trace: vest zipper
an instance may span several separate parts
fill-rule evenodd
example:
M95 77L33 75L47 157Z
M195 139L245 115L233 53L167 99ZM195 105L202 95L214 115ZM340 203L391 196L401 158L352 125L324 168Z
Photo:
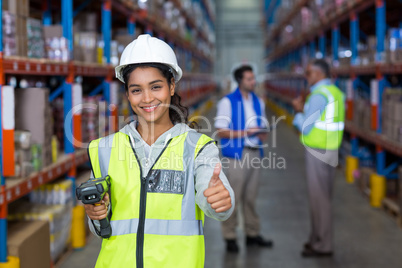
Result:
M145 217L146 208L147 186L147 178L142 178L142 175L141 177L141 182L140 201L139 222L137 232L137 242L136 249L137 247L136 256L137 264L137 268L143 268L143 253L144 239Z
M165 145L161 152L155 160L147 175L143 177L141 165L138 157L135 151L132 143L130 143L134 154L137 161L140 172L141 187L140 194L140 203L139 218L139 222L137 231L136 252L136 268L143 268L143 257L144 235L146 210L147 185L148 179L153 167L168 146L172 139L170 139Z

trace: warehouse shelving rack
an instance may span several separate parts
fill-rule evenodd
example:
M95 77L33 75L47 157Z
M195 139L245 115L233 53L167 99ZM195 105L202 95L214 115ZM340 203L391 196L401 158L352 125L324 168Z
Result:
M317 49L323 57L330 55L334 63L339 62L338 54L341 36L339 24L349 22L350 36L350 49L352 53L350 66L333 68L332 73L335 78L344 77L350 77L350 82L346 90L346 100L347 110L345 131L351 135L352 156L357 157L359 138L376 147L376 171L379 176L383 176L389 179L395 179L395 174L391 174L398 166L398 161L386 166L386 151L402 159L402 144L389 140L382 135L382 124L381 120L382 108L382 96L387 83L385 75L402 75L402 63L383 63L385 49L384 42L386 35L386 0L361 0L345 1L342 6L332 12L325 18L305 32L298 35L292 41L276 47L275 43L280 33L302 7L314 1L308 0L299 0L289 12L269 34L266 42L267 54L267 71L266 84L269 96L277 101L283 108L291 118L292 109L290 103L293 98L303 93L304 88L303 75L299 73L287 71L292 63L301 63L303 57L315 58ZM375 77L377 88L370 93L371 105L371 131L363 130L353 124L353 96L359 84L361 84L360 76L371 76ZM364 66L357 65L359 36L364 35L359 28L359 15L368 9L375 7L375 15L373 19L375 23L375 32L377 43L375 58L375 63ZM268 16L272 16L275 4L266 3L266 11ZM327 53L327 36L331 37L332 53ZM266 17L267 21L273 21L270 17Z
M105 45L104 54L106 65L84 63L71 60L67 62L57 62L45 59L33 59L14 57L4 57L2 43L0 42L0 96L2 96L2 89L5 84L5 75L15 74L33 76L59 76L64 77L64 84L50 94L50 101L62 94L64 101L64 119L72 108L72 86L76 76L103 78L103 82L92 91L90 95L102 93L108 104L110 103L109 88L114 75L114 69L110 64L110 47L112 24L112 11L127 18L128 34L134 35L138 23L142 25L146 32L151 34L155 33L158 37L162 38L166 36L170 45L186 51L186 60L196 59L200 64L202 73L185 73L182 80L189 88L178 91L186 105L194 105L204 100L207 95L215 89L216 85L210 71L213 63L212 57L206 55L200 51L190 42L150 16L146 12L133 5L132 1L122 0L103 0L101 4L102 24L102 31ZM84 164L89 160L85 149L76 149L70 139L77 131L71 122L66 128L64 142L65 153L57 162L26 178L6 180L2 173L3 159L12 156L0 154L1 171L0 176L0 263L7 263L7 210L8 204L27 194L41 185L49 182L65 174L75 183L76 171L77 166ZM61 0L61 8L63 35L68 41L68 48L71 56L73 49L73 17L87 6L91 4L91 0L77 1L79 6L73 11L73 0ZM208 45L209 49L213 50L214 45L201 29L197 29L195 22L185 11L178 0L172 0L173 4L185 15L187 27L197 30L197 37L205 41ZM215 15L207 0L192 0L199 2L209 23L214 27ZM43 24L50 25L52 21L51 1L44 1ZM116 110L112 107L109 113L113 116L118 116L112 112ZM2 131L0 131L0 140L3 145ZM3 0L0 0L0 7L3 7ZM0 17L4 11L0 8ZM2 27L2 20L0 19L0 30ZM0 32L0 41L4 37ZM0 125L2 119L4 115L0 115ZM3 104L0 100L0 109Z

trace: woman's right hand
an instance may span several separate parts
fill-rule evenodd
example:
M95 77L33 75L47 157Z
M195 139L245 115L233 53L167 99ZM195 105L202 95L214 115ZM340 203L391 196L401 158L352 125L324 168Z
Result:
M94 204L85 204L84 206L86 213L90 219L95 220L99 220L103 219L107 217L109 202L109 197L108 193L106 193L100 203Z

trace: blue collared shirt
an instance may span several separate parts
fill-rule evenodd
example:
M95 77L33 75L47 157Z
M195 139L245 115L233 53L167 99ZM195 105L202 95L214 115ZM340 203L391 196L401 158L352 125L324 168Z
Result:
M314 122L319 119L325 108L327 104L327 99L323 96L319 94L315 94L309 98L308 102L304 106L303 113L297 113L294 118L293 124L299 131L303 133L303 135L308 135L313 128L314 124L309 124L305 126L304 125L307 119L310 122ZM332 81L329 79L323 79L318 82L311 87L310 91L313 92L319 88L319 87L332 84ZM318 114L317 111L321 111Z

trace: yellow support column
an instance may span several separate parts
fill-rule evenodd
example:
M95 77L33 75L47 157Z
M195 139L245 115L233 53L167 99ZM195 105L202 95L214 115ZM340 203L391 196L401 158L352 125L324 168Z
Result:
M384 200L386 189L386 181L385 177L377 174L372 174L370 177L370 186L371 190L370 195L370 202L371 206L376 207L381 207L382 203L383 198Z
M347 183L354 183L354 173L359 167L359 162L358 158L352 156L348 156L346 159L346 169L345 167L346 175L346 179Z
M20 268L20 261L18 257L12 256L8 256L7 258L7 262L5 263L0 263L0 268Z

